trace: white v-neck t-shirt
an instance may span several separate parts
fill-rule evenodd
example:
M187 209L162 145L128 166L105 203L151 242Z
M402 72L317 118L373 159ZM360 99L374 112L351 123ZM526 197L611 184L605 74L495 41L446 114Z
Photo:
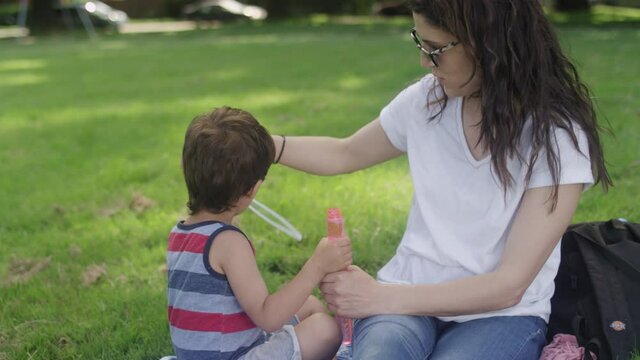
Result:
M509 159L507 166L515 181L512 187L506 192L491 169L491 154L480 161L474 158L467 144L462 125L462 97L450 98L440 117L429 120L440 108L439 104L426 105L441 94L434 76L428 75L404 90L380 112L380 122L388 138L395 147L407 153L414 189L412 203L405 232L394 256L377 274L380 282L410 284L433 284L491 272L496 268L502 256L509 231L522 198L527 189L554 185L544 152L538 155L529 184L525 184L527 165L516 159ZM465 321L493 316L538 316L548 321L550 310L550 300L554 291L554 280L560 261L560 248L558 244L518 304L512 307L486 313L440 318L445 321ZM575 125L580 152L575 149L568 134L563 130L554 130L557 141L556 153L561 164L560 184L583 183L587 189L593 182L587 139L581 129ZM519 148L527 162L531 152L531 129L529 121L523 130ZM429 92L436 85L437 91Z

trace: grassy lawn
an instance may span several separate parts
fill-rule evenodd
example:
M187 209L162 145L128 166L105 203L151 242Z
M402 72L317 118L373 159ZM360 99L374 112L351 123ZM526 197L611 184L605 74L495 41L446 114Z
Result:
M408 35L409 21L378 22L346 21L335 23L318 18L310 22L254 26L237 26L176 34L109 36L90 42L82 36L53 36L22 45L8 40L0 41L0 175L0 251L0 359L153 359L172 352L166 321L166 275L163 269L167 233L178 218L184 217L186 197L179 162L184 130L193 116L224 104L249 110L273 133L346 136L372 119L397 92L423 74L417 52ZM354 244L355 262L372 274L393 255L405 223L412 190L405 158L369 170L332 178L309 176L276 166L271 171L257 199L286 216L305 235L301 244L285 237L248 212L238 222L256 244L258 260L272 291L298 270L324 232L326 207L341 206ZM585 193L574 221L604 220L617 216L640 222L640 66L640 29L632 27L597 28L561 26L560 38L594 93L603 120L615 134L604 136L609 169L616 185L606 196L598 187Z

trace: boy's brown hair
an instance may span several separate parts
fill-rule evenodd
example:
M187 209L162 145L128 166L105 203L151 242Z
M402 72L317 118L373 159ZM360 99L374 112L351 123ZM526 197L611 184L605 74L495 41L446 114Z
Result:
M265 128L248 112L230 107L220 107L209 113L195 117L186 131L182 157L182 167L189 195L188 207L191 215L203 210L215 213L220 213L231 209L241 197L249 192L258 180L264 179L274 158L275 152L273 140Z

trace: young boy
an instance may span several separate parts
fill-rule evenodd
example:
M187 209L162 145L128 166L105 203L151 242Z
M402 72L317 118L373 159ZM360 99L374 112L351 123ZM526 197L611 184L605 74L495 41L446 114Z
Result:
M243 232L231 225L233 218L246 209L256 195L275 156L274 144L268 132L246 111L224 107L195 118L187 129L182 158L183 171L189 195L190 216L176 225L169 236L168 253L168 313L173 346L179 360L199 359L330 359L335 353L341 341L340 330L334 319L324 312L324 307L311 293L325 275L343 269L351 263L351 246L348 238L329 243L327 238L321 239L313 254L294 278L275 293L270 294L258 269L252 244Z

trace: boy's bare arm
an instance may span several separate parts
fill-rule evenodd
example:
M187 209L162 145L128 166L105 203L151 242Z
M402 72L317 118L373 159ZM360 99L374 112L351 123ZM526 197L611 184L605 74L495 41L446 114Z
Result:
M344 238L333 244L328 243L324 238L312 257L306 262L301 270L295 277L276 292L270 295L266 285L259 271L253 252L249 243L240 233L228 231L220 234L213 243L209 258L212 268L216 261L227 277L235 295L243 309L256 325L266 331L271 332L279 329L291 319L302 306L313 290L327 273L339 270L351 264L351 254L350 241Z

